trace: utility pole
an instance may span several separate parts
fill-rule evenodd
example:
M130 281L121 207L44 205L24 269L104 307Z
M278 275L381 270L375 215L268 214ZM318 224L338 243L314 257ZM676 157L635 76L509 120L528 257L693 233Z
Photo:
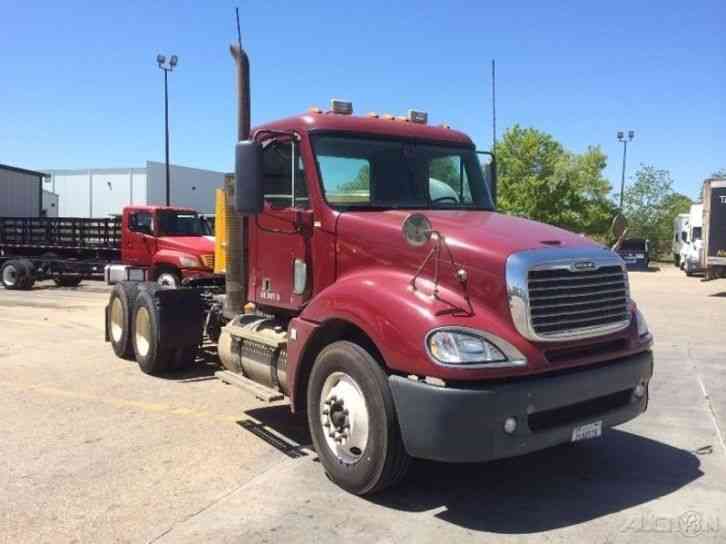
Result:
M626 139L624 131L617 131L617 137L618 141L623 143L623 156L622 167L621 180L620 203L619 209L622 214L623 207L624 191L625 180L627 147L628 142L631 142L634 138L635 133L634 130L629 130Z
M171 55L168 61L164 55L158 54L157 61L159 68L164 72L164 92L165 114L165 158L166 180L166 206L170 206L170 171L169 148L169 121L168 98L168 73L172 71L179 61L177 55Z

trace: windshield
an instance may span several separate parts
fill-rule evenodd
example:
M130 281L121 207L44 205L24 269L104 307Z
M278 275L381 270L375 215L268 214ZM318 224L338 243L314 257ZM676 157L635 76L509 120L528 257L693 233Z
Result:
M313 138L313 146L326 200L331 205L339 209L465 209L494 210L490 195L477 154L473 149L443 145L339 136L321 135Z
M211 233L208 223L201 218L194 212L183 212L175 211L161 210L158 212L159 226L159 234L163 236L195 236L210 235Z

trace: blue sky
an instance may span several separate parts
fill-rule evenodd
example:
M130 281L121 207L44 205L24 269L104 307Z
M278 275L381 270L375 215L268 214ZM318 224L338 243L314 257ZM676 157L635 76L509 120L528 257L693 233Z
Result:
M696 197L703 179L726 163L726 4L718 1L667 2L382 2L365 0L353 3L291 2L239 2L243 39L252 61L253 120L255 124L303 111L312 105L326 106L330 97L350 98L358 114L370 111L401 113L411 107L429 110L431 123L445 122L470 134L481 149L490 147L490 59L497 59L498 131L517 123L547 131L574 152L599 144L609 157L607 174L613 184L619 184L622 148L614 138L618 129L636 129L636 138L628 150L630 175L641 162L670 170L677 190ZM170 77L172 162L210 169L231 170L235 132L233 65L227 47L235 38L234 3L220 2L0 2L0 162L31 168L142 166L146 160L163 160L163 77L155 62L156 53L178 54L179 67Z

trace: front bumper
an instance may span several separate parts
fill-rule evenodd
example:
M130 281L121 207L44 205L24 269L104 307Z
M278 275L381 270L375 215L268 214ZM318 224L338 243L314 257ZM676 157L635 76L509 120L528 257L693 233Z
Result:
M389 378L405 447L409 455L418 458L451 462L478 462L521 455L570 441L575 426L602 420L603 428L616 426L636 417L647 408L647 385L653 373L653 352L647 351L599 366L554 376L537 376L504 383L466 387L440 387L394 375ZM519 425L513 434L506 434L503 429L505 418L515 416ZM631 392L640 383L646 384L646 395L639 400Z

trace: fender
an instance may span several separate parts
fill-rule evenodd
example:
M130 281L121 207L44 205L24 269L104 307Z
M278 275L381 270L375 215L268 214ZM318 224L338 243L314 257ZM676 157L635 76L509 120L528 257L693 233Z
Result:
M161 249L154 254L152 260L152 266L157 267L161 265L167 265L179 269L179 270L189 268L201 268L202 264L199 259L199 257L191 253L170 249ZM198 264L195 266L185 266L180 262L181 257L186 257L195 259Z
M382 268L368 268L342 277L315 297L300 316L303 320L324 325L325 321L332 319L347 321L364 331L380 351L388 368L402 373L451 379L473 379L529 372L525 369L472 369L444 367L431 362L426 352L425 337L430 330L442 326L458 326L491 332L512 344L525 354L538 355L538 351L527 341L513 332L513 326L490 308L472 300L470 305L461 289L440 284L438 297L433 296L433 285L428 279L419 279L415 290L411 284L412 273Z

